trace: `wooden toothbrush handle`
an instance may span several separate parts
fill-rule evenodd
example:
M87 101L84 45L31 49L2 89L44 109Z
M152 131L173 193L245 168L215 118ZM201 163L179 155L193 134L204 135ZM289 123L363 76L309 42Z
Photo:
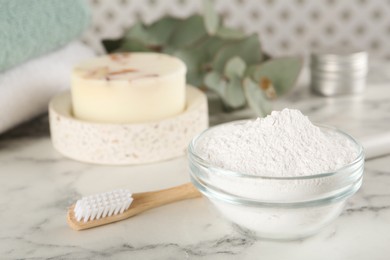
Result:
M131 206L137 207L140 213L149 209L157 207L168 204L174 202L188 199L200 197L201 195L199 191L190 183L185 184L166 189L162 190L148 192L138 193L133 194L133 203L137 204Z
M126 219L141 213L147 210L178 201L199 197L201 196L200 192L190 183L189 183L167 189L163 190L149 192L137 193L133 194L132 196L134 200L130 206L130 208L121 214L111 216L103 218L85 222L81 221L77 221L73 210L75 205L71 206L68 211L67 218L68 225L75 230L83 230L100 226L112 223Z

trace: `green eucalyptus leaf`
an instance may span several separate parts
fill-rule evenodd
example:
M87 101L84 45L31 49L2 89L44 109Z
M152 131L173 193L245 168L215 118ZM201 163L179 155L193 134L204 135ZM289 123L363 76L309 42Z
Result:
M215 71L214 71L207 73L204 78L204 82L208 88L213 90L219 94L223 93L223 91L220 91L219 85L222 78L221 74Z
M146 43L154 44L153 42L154 40L149 34L147 31L146 26L144 26L141 22L137 22L128 30L126 31L124 36L125 40L135 39L138 41Z
M268 77L259 77L259 78L255 80L258 85L263 91L266 97L271 100L276 98L277 97L277 93L276 92L275 87L272 82ZM253 76L260 70L260 64L256 65L248 66L244 73L244 77L249 77L253 79L257 77Z
M187 68L187 82L192 85L197 86L202 86L203 82L202 65L206 58L206 57L205 53L201 52L200 50L182 49L174 52L173 51L173 55L180 59L186 64Z
M224 74L228 76L230 78L237 76L238 77L242 77L246 68L246 64L245 63L240 57L236 56L232 58L226 63L226 65L224 70Z
M200 49L208 55L209 59L209 61L211 61L217 52L224 46L232 42L233 41L228 41L216 36L211 36L201 40L196 46L193 46L193 48L195 48Z
M239 30L231 28L225 27L220 27L217 32L216 35L224 39L230 40L231 39L235 40L242 39L245 37L245 33Z
M203 7L204 21L205 27L209 35L214 35L217 31L219 27L220 21L220 19L215 9L214 8L214 1L210 0L203 0Z
M125 41L130 40L136 40L143 43L148 46L152 49L161 49L160 45L161 46L166 44L179 23L178 24L179 19L171 17L165 17L160 20L154 23L149 26L146 26L141 23L137 23L130 28L125 34Z
M260 65L261 64L253 64L255 65L247 66L245 71L244 74L245 77L249 77L253 79L254 79L254 74L257 69Z
M283 94L293 87L300 73L302 66L302 59L295 57L289 57L285 58L278 58L267 61L250 69L248 72L256 82L260 82L263 79L267 79L271 81L273 85L278 96Z
M214 71L206 74L204 82L209 89L217 93L221 99L225 107L229 109L236 109L244 106L246 103L244 92L241 86L241 81L239 77L235 76L234 75L231 79L227 79L219 73Z
M215 92L221 97L224 93L226 86L226 81L222 80L222 75L219 73L215 71L211 71L213 72L210 72L205 75L204 82L208 89L209 89Z
M164 48L164 52L175 56L183 60L186 64L188 68L187 77L188 82L196 86L204 86L204 78L205 74L211 70L211 61L212 57L210 51L217 48L217 46L221 43L220 40L214 37L210 37L208 40L203 40L193 46L187 48L176 50L172 47Z
M246 100L245 95L243 89L241 85L241 81L240 77L236 76L233 76L229 81L226 86L224 93L222 97L222 101L226 104L225 105L231 108L236 109L242 107L246 104Z
M168 16L162 18L151 25L150 25L148 29L148 33L153 37L154 41L155 44L162 45L166 44L178 25L180 21L179 19L172 17Z
M182 60L186 65L187 66L187 70L192 70L198 67L198 60L196 55L193 53L187 50L178 50L174 52L173 55Z
M171 55L173 56L174 54L178 49L176 48L174 48L170 46L163 46L163 47L161 51L161 52L166 54Z
M203 37L207 36L206 30L204 26L203 19L200 15L193 15L186 19L180 21L176 29L173 33L169 41L169 45L175 48L180 48L187 47L193 44L198 41Z
M186 75L187 83L193 86L199 87L204 86L203 78L202 75L194 71L188 71Z
M251 65L261 62L262 58L261 47L258 38L255 34L244 39L232 42L219 50L213 60L213 68L218 71L222 72L228 60L235 56L238 56L244 60L246 64Z
M261 89L258 84L248 77L246 77L243 81L244 91L246 98L246 100L249 106L258 116L263 117L270 113L272 109L271 102L266 98L265 94Z
M145 43L135 39L127 38L129 39L124 40L123 44L121 46L117 51L122 52L148 52L153 51L152 49L145 45Z

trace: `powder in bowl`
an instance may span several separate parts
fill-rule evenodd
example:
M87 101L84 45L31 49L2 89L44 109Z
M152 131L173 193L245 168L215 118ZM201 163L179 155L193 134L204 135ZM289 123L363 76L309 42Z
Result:
M198 155L214 165L225 169L247 174L275 177L289 177L302 176L335 171L342 166L352 162L357 156L357 151L354 144L348 139L336 133L327 133L323 132L298 110L286 109L279 112L275 111L269 116L242 124L229 124L223 127L217 132L213 132L203 138L197 146Z
M263 119L233 122L210 128L194 139L190 144L188 152L191 179L193 183L220 213L224 218L259 237L275 239L295 239L312 235L335 219L341 212L347 199L361 187L364 167L364 155L361 145L348 135L339 130L330 127L313 125L307 117L297 110L286 109L279 112L275 112Z

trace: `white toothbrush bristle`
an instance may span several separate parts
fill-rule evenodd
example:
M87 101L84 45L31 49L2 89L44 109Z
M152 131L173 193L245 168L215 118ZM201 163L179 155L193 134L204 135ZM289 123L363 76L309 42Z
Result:
M115 209L115 205L111 205L109 206L110 208L108 215L109 216L111 216L113 213Z
M130 207L133 200L131 192L127 190L120 189L114 191L97 194L84 197L76 202L74 209L74 213L76 221L81 221L85 222L99 219L114 215L121 214Z

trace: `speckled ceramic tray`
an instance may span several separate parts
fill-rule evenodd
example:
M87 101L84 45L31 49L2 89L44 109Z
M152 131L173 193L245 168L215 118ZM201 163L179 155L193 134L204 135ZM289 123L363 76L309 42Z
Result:
M79 161L98 164L119 165L125 165L149 163L161 161L177 157L184 155L186 148L190 141L194 136L208 127L208 119L207 98L202 92L193 87L187 87L187 105L184 112L176 116L157 121L143 123L125 124L108 124L96 123L79 120L72 115L71 96L69 92L57 96L51 100L49 107L50 128L53 147L65 156Z

